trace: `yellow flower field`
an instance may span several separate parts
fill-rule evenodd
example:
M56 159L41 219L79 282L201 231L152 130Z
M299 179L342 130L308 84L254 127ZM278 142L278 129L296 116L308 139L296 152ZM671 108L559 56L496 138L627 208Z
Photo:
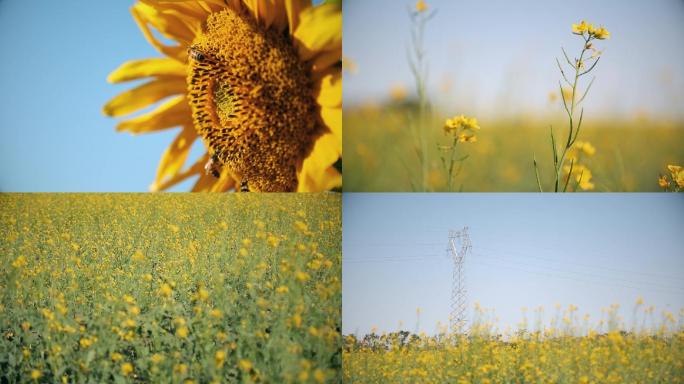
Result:
M458 156L469 156L450 188L439 158L445 153L436 146L428 149L432 160L428 165L427 182L430 191L503 192L538 192L532 153L541 161L539 165L541 181L546 188L553 182L553 164L548 161L552 156L549 141L549 124L562 127L563 119L559 116L521 116L502 119L493 119L478 115L478 122L484 128L477 133L477 143L463 146ZM585 155L582 161L592 172L589 188L580 190L603 192L660 191L659 176L669 172L665 165L682 163L681 143L684 139L684 122L642 116L631 119L615 119L585 116L580 141L591 144L595 152ZM343 116L345 149L350 153L345 159L346 173L344 191L407 191L420 190L420 185L412 181L412 176L420 172L420 166L415 160L414 141L408 133L409 117L416 110L410 102L385 105L369 105L346 109ZM444 121L436 117L428 139L432 142L444 142L449 139L439 127ZM438 110L439 117L447 117L446 113Z
M77 194L4 194L0 200L0 382L169 382L173 383L226 382L327 382L339 380L341 335L341 237L340 196L336 194L209 195Z
M414 335L404 331L381 335L371 334L359 339L352 335L346 336L343 354L343 375L345 383L582 383L681 383L684 376L684 324L681 317L678 324L672 314L666 313L661 325L654 328L626 332L617 327L616 307L611 307L611 319L587 331L588 316L582 320L572 314L577 308L571 306L561 320L557 320L547 327L533 331L521 330L503 334L492 330L492 323L480 323L472 327L470 336L441 334L436 336ZM654 308L650 307L644 311L652 316Z

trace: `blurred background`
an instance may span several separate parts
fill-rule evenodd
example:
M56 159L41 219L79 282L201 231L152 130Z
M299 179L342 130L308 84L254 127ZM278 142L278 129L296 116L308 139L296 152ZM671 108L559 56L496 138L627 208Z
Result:
M579 55L583 40L571 33L571 25L582 20L605 26L611 33L610 39L594 42L603 53L600 62L581 85L586 86L592 74L597 78L584 102L585 120L580 140L590 141L597 149L591 165L597 190L626 191L658 189L657 177L667 164L684 162L682 121L684 117L684 50L680 47L684 36L684 2L679 0L639 1L506 1L434 1L427 1L427 12L436 12L425 28L424 41L428 68L427 91L435 116L430 133L436 142L444 138L441 129L445 116L463 114L477 117L482 128L477 143L467 146L466 153L470 155L459 180L463 191L534 190L536 185L531 165L533 152L542 163L542 180L551 160L548 126L553 125L558 135L563 136L567 127L558 87L560 75L555 59L563 61L562 46L572 58ZM415 105L415 83L407 61L411 26L409 12L415 9L415 1L367 0L344 2L344 54L346 61L344 77L345 191L385 191L410 190L410 179L416 163L411 138L406 134ZM443 189L442 182L436 173L432 179L435 190Z

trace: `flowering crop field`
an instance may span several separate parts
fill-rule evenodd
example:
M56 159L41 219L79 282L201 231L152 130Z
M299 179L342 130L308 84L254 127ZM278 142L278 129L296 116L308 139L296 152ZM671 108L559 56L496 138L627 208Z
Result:
M658 177L663 174L669 175L667 164L681 164L684 155L680 145L684 140L684 126L682 122L643 118L630 120L612 120L597 118L587 118L582 129L581 140L590 143L596 151L584 159L592 174L590 191L659 191ZM533 162L533 155L540 163L540 175L543 186L551 182L553 170L548 163L552 156L549 144L549 125L556 127L558 136L563 132L561 119L524 116L500 120L488 120L485 116L480 119L481 130L477 134L478 142L464 144L461 155L468 156L454 182L454 191L521 191L534 192L538 191ZM420 172L416 152L408 127L412 108L399 106L367 106L344 110L345 146L349 154L345 159L344 191L410 191L418 188L411 175ZM442 153L437 146L429 147L431 162L428 166L428 190L448 191L446 178L441 170L440 157ZM446 143L448 139L436 121L429 133L429 142Z
M268 194L198 195L180 194L2 194L0 204L0 382L174 382L327 382L339 380L341 361L341 239L340 196L336 194Z
M659 328L653 332L626 332L618 329L602 332L591 330L582 334L576 333L577 327L565 317L563 325L557 328L550 327L536 332L519 331L505 337L486 331L486 324L468 337L443 334L437 336L413 335L407 332L398 332L381 335L371 334L358 341L353 335L345 337L343 372L344 382L352 383L506 383L684 383L684 328L681 317L678 325L670 313Z

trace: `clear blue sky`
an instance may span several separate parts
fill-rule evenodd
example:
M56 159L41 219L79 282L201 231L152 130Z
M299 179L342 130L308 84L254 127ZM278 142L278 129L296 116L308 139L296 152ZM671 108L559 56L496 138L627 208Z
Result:
M146 191L154 176L158 162L164 150L173 139L175 130L135 137L129 134L115 132L116 120L102 115L101 108L109 99L133 84L113 85L106 82L107 75L123 61L160 55L145 40L128 11L134 1L0 1L0 48L3 52L0 69L0 191ZM186 184L181 190L190 188Z
M427 0L429 8L439 10L427 27L426 36L427 59L431 68L429 86L435 103L441 104L452 113L484 113L502 115L520 112L549 111L548 93L558 89L559 74L554 57L562 58L561 45L570 53L581 50L581 39L571 34L570 25L582 19L605 25L612 34L611 39L597 43L605 52L595 72L597 79L587 100L590 110L629 116L641 114L682 117L684 109L684 22L684 2L677 0L638 1L634 0L577 1L501 0ZM379 0L369 1L349 0L344 3L344 54L358 64L359 72L355 74L344 73L344 102L347 106L367 100L383 100L393 84L403 84L413 90L413 81L406 60L406 54L409 38L409 20L407 8L414 5L414 1ZM440 93L440 85L446 77L454 81L451 94Z
M452 262L446 256L448 230L469 226L473 248L466 260L466 280L469 304L469 318L473 316L472 304L477 300L483 307L495 308L501 329L515 325L522 319L521 308L545 307L547 321L555 313L555 303L577 305L581 314L588 313L594 321L600 318L602 308L614 303L621 304L621 314L629 321L635 301L641 295L647 304L657 306L657 320L664 308L676 314L684 305L684 215L684 196L672 194L603 194L581 195L521 194L384 194L344 193L343 201L343 332L364 334L374 327L381 331L397 330L400 320L410 332L416 328L416 308L421 307L420 329L432 334L438 321L448 324L452 270Z

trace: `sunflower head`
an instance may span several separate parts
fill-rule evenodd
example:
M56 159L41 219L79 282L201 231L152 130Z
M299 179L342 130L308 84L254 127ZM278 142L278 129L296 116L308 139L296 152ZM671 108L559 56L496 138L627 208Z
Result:
M124 115L176 94L153 111L120 123L117 129L135 133L150 132L182 126L178 136L163 155L152 190L163 190L193 175L200 174L193 191L238 190L238 186L254 191L320 191L341 186L341 175L336 166L341 154L341 8L333 4L312 5L310 0L177 0L173 1L139 0L131 11L149 42L167 57L130 61L109 75L109 81L116 82L152 77L151 81L116 97L105 106L104 112L112 117ZM183 167L196 137L201 137L207 153L187 168ZM151 31L152 27L179 45L165 46Z
M316 118L317 108L311 93L311 86L307 72L285 35L274 30L261 27L251 17L228 8L209 16L205 30L195 38L189 49L188 94L195 127L206 142L213 157L246 183L250 190L265 191L291 191L297 188L297 170L308 153L314 136L321 130Z

